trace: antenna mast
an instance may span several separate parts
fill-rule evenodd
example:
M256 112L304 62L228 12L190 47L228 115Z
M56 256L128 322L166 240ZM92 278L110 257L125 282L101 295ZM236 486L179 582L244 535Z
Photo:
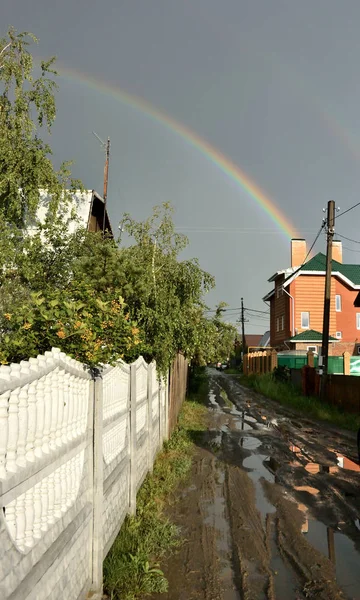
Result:
M97 138L105 152L104 178L103 191L104 208L103 219L103 223L102 227L103 237L105 237L106 219L106 205L107 201L108 181L109 170L110 148L110 138L108 137L106 144L93 130L93 135Z

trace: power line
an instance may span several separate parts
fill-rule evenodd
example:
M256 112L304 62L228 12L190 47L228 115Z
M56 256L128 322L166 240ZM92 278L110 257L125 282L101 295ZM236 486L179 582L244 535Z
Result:
M337 236L347 240L347 241L351 241L349 242L360 244L360 241L349 238L341 234L337 233L336 234Z
M323 222L316 236L314 241L309 250L301 266L303 266L306 262L308 258L320 235L325 226L325 222Z
M264 314L270 314L270 311L263 311L255 309L248 308L244 307L244 310L247 310L253 312Z
M359 206L360 206L360 202L357 203L348 209L344 211L338 215L337 214L336 220L340 217L354 209Z
M349 248L345 246L343 246L343 249L353 252L358 253L360 253L360 250L356 250Z

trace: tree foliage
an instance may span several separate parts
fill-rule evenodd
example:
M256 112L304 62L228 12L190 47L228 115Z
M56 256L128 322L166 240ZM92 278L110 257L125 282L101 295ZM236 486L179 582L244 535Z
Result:
M149 361L155 359L161 372L165 372L177 352L181 351L189 358L200 364L227 357L234 338L233 329L221 321L221 308L212 320L205 316L204 294L214 286L214 278L202 270L197 260L181 260L181 254L189 242L187 238L175 231L171 206L167 204L156 207L148 219L138 222L129 215L124 215L124 227L131 239L130 246L119 245L114 239L68 226L75 217L69 210L69 202L75 187L82 189L81 183L69 181L68 162L56 172L51 161L51 148L38 136L42 126L50 130L56 114L53 59L42 63L37 77L28 44L37 40L32 34L15 32L12 28L0 44L0 363L22 360L57 346L67 353L90 366L115 362L119 357L129 362L141 354ZM45 219L37 219L41 189L45 190L50 200Z
M11 27L7 36L0 40L0 218L18 227L24 226L25 221L35 217L39 202L40 190L46 189L52 200L52 208L48 213L49 218L55 214L60 202L64 202L73 188L79 187L79 182L70 179L69 162L63 163L58 171L54 169L51 159L52 152L50 146L40 138L39 132L44 126L49 132L56 116L56 107L54 93L58 89L53 76L57 74L53 68L54 58L41 62L38 76L35 75L34 62L28 46L37 42L35 36L28 32L18 33Z

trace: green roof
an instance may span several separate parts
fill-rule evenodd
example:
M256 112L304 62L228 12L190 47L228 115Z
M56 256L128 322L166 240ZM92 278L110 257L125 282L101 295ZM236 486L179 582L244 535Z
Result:
M303 331L303 332L293 337L288 341L292 342L322 342L322 333L318 332L314 330L310 329L310 330ZM337 339L331 336L329 336L329 341L334 342L334 341L338 341Z
M351 281L355 285L360 285L360 264L343 264L336 261L332 259L332 272L338 272ZM302 271L326 271L326 257L323 253L319 253L299 268Z

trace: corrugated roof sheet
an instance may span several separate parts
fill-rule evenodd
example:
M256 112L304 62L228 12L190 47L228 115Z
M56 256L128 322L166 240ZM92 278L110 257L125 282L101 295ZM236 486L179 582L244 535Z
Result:
M351 281L354 285L360 285L360 264L344 264L333 260L332 263L332 272L338 272ZM301 271L326 271L326 257L323 253L319 253L311 259L301 267Z

